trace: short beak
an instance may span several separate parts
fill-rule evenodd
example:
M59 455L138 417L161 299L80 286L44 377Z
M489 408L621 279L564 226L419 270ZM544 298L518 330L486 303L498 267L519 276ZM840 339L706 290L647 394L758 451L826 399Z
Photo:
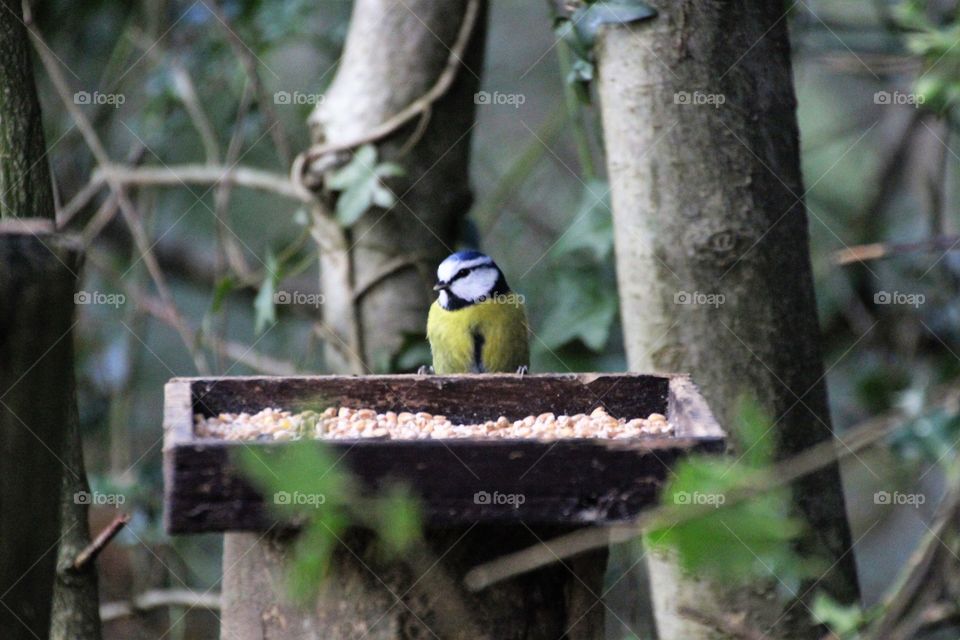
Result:
M439 282L434 285L433 289L434 291L438 291L445 290L449 288L449 284Z

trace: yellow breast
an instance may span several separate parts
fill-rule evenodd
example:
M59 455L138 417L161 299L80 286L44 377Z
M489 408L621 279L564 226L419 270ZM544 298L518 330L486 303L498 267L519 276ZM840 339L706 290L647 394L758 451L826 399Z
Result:
M515 372L519 366L529 365L528 328L524 307L515 295L507 295L503 300L495 298L453 311L446 311L436 301L430 308L427 326L427 334L431 347L434 371L439 374L482 372Z

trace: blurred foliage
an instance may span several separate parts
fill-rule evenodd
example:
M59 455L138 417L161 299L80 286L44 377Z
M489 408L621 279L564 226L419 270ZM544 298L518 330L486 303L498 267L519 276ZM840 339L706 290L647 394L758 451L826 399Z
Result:
M341 460L320 442L295 442L285 444L270 455L258 447L245 446L238 450L240 466L267 498L268 504L282 521L298 523L298 533L294 547L288 585L290 596L300 602L306 602L315 597L328 573L332 553L341 544L348 527L364 527L376 532L379 554L386 559L401 556L413 542L420 538L422 529L417 501L403 486L392 486L379 495L370 496L362 493L356 480L338 464Z
M790 514L790 488L773 489L746 500L736 500L745 488L765 486L772 473L774 438L769 437L772 420L763 414L753 401L744 398L739 404L737 425L729 431L736 440L733 460L708 456L694 456L680 462L661 492L661 504L670 505L667 513L645 535L646 542L654 548L671 548L676 552L684 569L696 575L709 575L728 583L748 584L758 578L772 579L785 598L798 594L802 580L818 576L827 567L820 559L800 556L794 545L803 528L803 522ZM713 512L706 515L698 514L706 506L713 507ZM692 518L688 513L692 510L699 510Z

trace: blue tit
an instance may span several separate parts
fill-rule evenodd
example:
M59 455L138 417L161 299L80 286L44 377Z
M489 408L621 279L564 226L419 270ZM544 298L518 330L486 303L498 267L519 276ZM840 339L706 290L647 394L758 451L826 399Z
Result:
M498 372L524 372L529 362L528 327L522 296L511 292L503 273L490 257L475 251L463 251L451 255L440 264L437 271L438 281L434 289L439 292L437 301L430 307L427 325L427 336L431 347L434 372L439 374Z

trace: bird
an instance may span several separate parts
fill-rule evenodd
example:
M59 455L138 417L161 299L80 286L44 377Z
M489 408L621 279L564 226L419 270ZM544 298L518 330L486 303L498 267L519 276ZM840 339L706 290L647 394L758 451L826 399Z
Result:
M433 289L439 293L428 314L427 335L431 349L434 374L514 372L525 374L529 363L528 324L522 295L512 292L503 273L491 257L477 251L461 251L452 254L441 262L437 270L437 282Z

